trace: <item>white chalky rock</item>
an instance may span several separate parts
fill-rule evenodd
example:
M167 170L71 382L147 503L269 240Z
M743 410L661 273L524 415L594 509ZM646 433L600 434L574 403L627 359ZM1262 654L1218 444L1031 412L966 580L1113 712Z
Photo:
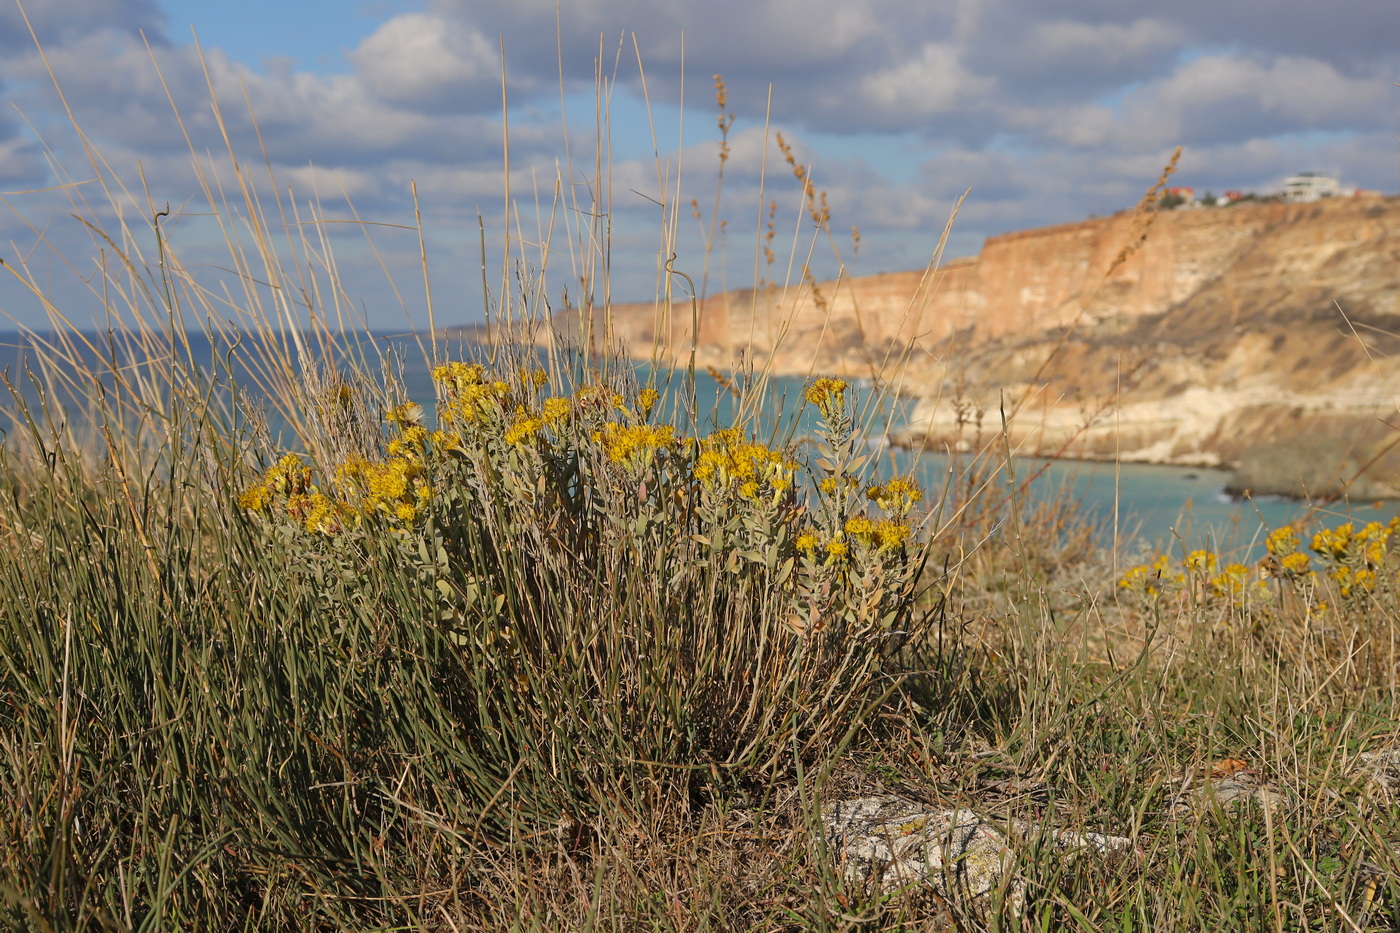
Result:
M1275 812L1286 809L1290 801L1286 793L1237 775L1235 777L1213 782L1198 797L1203 806L1211 797L1227 813L1251 802Z
M1363 753L1359 756L1362 769L1365 773L1369 789L1375 794L1387 799L1400 792L1400 747L1396 747Z
M967 809L931 810L925 805L893 795L838 802L825 807L823 818L829 842L847 880L854 883L874 882L882 891L889 892L928 884L942 896L983 897L1003 883L1012 863L1012 849L1004 832ZM1129 839L1096 833L1052 832L1057 849L1082 852L1112 861L1136 850ZM1018 913L1025 897L1019 879L1006 880L1009 904ZM1018 835L1029 835L1029 825L1018 821L1010 825Z

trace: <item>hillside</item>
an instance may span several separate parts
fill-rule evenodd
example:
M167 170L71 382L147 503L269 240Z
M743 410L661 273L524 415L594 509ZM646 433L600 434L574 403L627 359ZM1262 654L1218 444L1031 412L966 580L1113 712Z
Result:
M1388 443L1400 370L1400 198L1332 199L1311 204L1252 204L1158 213L1139 249L1115 263L1141 233L1142 219L1129 213L989 238L978 257L948 262L936 271L881 274L798 288L736 291L713 297L700 308L698 355L701 365L729 366L740 351L784 374L822 372L886 380L917 400L901 440L917 446L975 445L978 431L1000 430L999 404L1013 414L1010 436L1023 450L1158 462L1230 465L1253 459L1284 463L1347 455L1354 467ZM593 331L626 343L637 356L649 356L659 340L677 360L690 349L690 308L619 304ZM556 317L556 325L572 330L578 322ZM1400 464L1382 463L1387 473L1400 476ZM1370 492L1394 491L1382 479Z

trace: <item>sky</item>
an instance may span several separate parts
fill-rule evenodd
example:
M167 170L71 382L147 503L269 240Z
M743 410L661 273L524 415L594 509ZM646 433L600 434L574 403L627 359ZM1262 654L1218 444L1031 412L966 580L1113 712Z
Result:
M1131 209L1179 145L1183 151L1173 183L1205 191L1274 191L1299 170L1334 174L1346 185L1395 193L1400 186L1400 8L1391 0L1176 0L1171 4L1094 0L368 0L355 5L327 0L32 0L0 6L0 260L0 312L14 325L43 326L42 295L80 326L161 297L104 275L116 257L159 258L150 216L170 205L160 235L198 282L213 313L273 304L262 268L235 276L229 239L248 257L269 248L293 271L283 282L326 315L348 315L378 329L426 326L425 254L436 324L479 322L486 303L523 303L537 312L587 300L650 300L659 292L668 260L704 291L795 279L804 261L821 277L924 267L952 218L946 256L975 255L986 236ZM824 228L814 223L795 166L830 212ZM243 191L272 226L293 234L258 240ZM725 107L717 107L715 75L723 75Z

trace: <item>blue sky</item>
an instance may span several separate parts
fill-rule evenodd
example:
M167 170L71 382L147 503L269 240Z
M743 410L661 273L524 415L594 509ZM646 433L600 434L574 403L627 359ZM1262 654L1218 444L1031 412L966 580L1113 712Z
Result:
M408 0L367 0L355 4L333 0L298 0L275 2L268 0L244 0L235 4L208 0L161 0L160 6L167 16L168 32L173 41L182 42L189 38L192 25L203 44L216 45L235 59L259 70L268 58L294 59L297 69L319 74L328 74L348 70L346 55L389 17L422 9L422 4Z
M13 0L0 3L0 176L0 254L81 321L99 311L102 244L73 213L107 227L127 216L134 250L149 242L149 205L173 205L163 229L180 258L208 279L206 303L217 314L230 262L224 229L210 216L209 191L237 189L233 159L269 216L301 217L301 282L330 302L315 270L330 246L342 287L338 313L358 312L376 328L426 324L411 187L416 184L439 321L466 322L482 317L481 229L485 230L491 300L517 285L502 270L507 230L513 255L547 267L537 294L555 308L593 282L595 301L656 296L670 252L694 278L745 286L756 277L787 279L791 254L823 276L923 267L963 193L947 255L975 254L986 236L1131 208L1178 144L1184 148L1176 183L1204 190L1274 190L1298 170L1334 172L1348 185L1394 193L1400 184L1399 7L1374 0L1180 0L1168 5L1118 0L630 0L414 0L211 3L188 0L28 0L25 6L48 60L38 56ZM829 238L806 219L802 190L777 145L779 133L830 205ZM39 320L42 302L19 280L0 277L0 312L25 324ZM733 120L716 214L720 148L713 75L723 73ZM510 101L511 211L505 207L500 60L503 44ZM593 101L599 74L612 97L602 138ZM775 263L767 268L760 251L773 201ZM188 40L193 22L206 54L202 64Z

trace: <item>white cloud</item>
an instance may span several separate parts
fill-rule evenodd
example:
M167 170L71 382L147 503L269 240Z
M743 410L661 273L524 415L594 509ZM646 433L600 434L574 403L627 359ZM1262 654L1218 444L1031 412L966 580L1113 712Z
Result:
M1344 75L1328 63L1308 58L1280 57L1265 61L1232 55L1208 55L1184 63L1170 76L1131 95L1124 104L1125 119L1118 143L1129 147L1135 140L1147 147L1172 142L1199 144L1305 130L1362 127L1395 119L1397 99L1388 93L1384 80Z
M1117 64L1126 60L1136 59L1175 45L1181 39L1180 30L1157 19L1141 19L1129 24L1094 24L1070 20L1057 20L1039 24L1034 32L1036 46L1047 61L1079 65Z
M412 13L394 17L383 24L350 55L367 90L381 100L416 111L474 111L500 103L501 50L479 31L456 20L446 20L436 14ZM524 91L533 82L526 80Z
M961 65L958 48L944 43L930 42L924 44L917 54L884 70L867 75L860 81L861 99L854 104L866 103L885 116L899 114L910 122L952 110L963 110L974 106L994 88L995 80L971 74Z

